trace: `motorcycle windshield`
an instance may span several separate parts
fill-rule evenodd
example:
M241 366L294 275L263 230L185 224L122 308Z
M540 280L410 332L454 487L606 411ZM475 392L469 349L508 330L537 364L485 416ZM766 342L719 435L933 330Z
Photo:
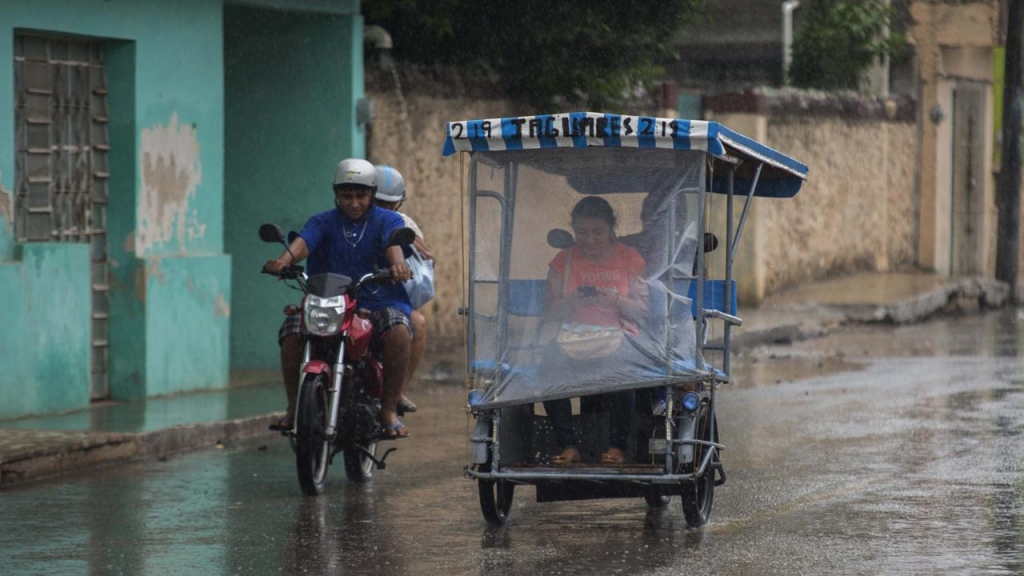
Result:
M698 241L700 204L705 186L705 153L667 149L587 148L474 153L470 173L471 238L469 297L472 311L470 368L476 387L486 390L481 409L542 401L702 379L708 375L708 367L697 366L695 312L693 297L695 262L703 242Z
M319 297L328 298L346 294L352 283L352 279L347 276L337 274L325 273L312 276L307 281L310 293Z

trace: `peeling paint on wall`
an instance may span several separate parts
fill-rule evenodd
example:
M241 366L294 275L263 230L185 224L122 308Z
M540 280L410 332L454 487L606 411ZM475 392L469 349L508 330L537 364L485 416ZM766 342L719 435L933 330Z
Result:
M13 196L12 192L3 187L2 172L0 172L0 221L6 222L7 230L13 230Z
M123 244L123 248L126 254L134 254L135 250L136 232L133 230L125 239Z
M189 211L189 199L195 197L197 188L202 180L202 168L199 157L200 147L195 126L180 123L175 112L167 125L155 125L142 131L140 158L143 191L138 211L138 228L135 249L140 256L150 253L154 246L176 239L181 252L185 252L185 243L187 239L201 238L205 231L205 225L199 224L197 210Z
M158 282L164 282L165 278L162 272L161 265L161 261L158 259L152 259L149 264L147 268L147 276L151 276L155 278Z
M214 318L222 317L226 318L230 318L230 307L223 294L218 294L213 303Z

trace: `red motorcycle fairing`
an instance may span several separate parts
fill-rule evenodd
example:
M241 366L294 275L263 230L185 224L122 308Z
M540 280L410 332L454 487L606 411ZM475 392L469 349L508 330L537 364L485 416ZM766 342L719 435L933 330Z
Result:
M368 396L381 398L383 394L383 367L381 362L374 358L369 357L364 365L364 388Z
M312 359L303 368L303 373L310 374L324 374L331 375L331 368L327 363L321 360Z
M358 314L354 314L351 318L351 323L347 330L348 342L345 352L346 361L356 362L368 352L372 338L373 326L369 318L365 318Z

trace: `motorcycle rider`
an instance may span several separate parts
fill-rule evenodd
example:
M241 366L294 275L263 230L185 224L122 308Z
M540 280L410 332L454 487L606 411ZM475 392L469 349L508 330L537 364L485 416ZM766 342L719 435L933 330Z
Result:
M416 233L416 239L413 245L426 259L433 260L433 254L426 244L422 231L413 219L406 214L398 211L407 197L407 193L403 177L397 169L386 165L376 165L378 185L375 195L375 203L378 207L397 212L404 219L405 225ZM398 406L399 412L415 412L418 408L406 395L416 370L427 346L426 325L425 317L417 310L413 310L410 316L413 332L410 358L406 377L403 382L402 393Z
M392 231L404 226L404 220L395 212L376 208L372 200L377 187L376 169L369 161L350 157L338 163L332 182L336 207L312 216L283 255L264 264L264 270L275 274L313 254L307 274L330 272L356 279L381 267L389 267L393 275L392 283L369 286L357 296L360 307L370 310L370 319L374 327L372 348L376 356L382 360L384 373L382 407L379 418L385 435L392 438L403 438L409 435L408 428L399 420L396 410L408 364L411 342L409 316L411 309L408 297L400 282L411 278L402 247L386 245ZM300 314L287 317L279 332L282 369L288 401L287 414L271 428L290 430L293 424L303 350Z

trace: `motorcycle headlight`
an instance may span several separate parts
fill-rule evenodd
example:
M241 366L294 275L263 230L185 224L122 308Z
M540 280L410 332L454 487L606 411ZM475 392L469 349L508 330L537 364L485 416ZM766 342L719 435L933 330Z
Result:
M344 295L330 298L322 298L310 295L307 299L304 312L304 319L307 332L317 336L328 336L338 333L344 315L345 307Z

